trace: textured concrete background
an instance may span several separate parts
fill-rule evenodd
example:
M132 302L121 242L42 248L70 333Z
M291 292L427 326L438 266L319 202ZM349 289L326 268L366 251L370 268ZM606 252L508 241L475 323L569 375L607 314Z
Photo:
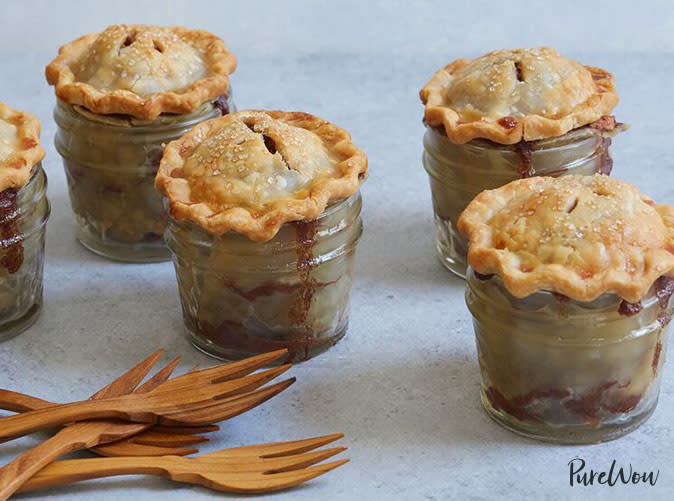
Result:
M58 0L3 0L1 8L0 52L16 51L17 42L31 50L52 50L55 45L114 23L135 23L178 24L211 30L222 36L237 54L253 53L274 55L303 54L338 51L350 53L375 52L393 55L403 53L445 53L459 49L466 55L494 48L548 44L563 50L589 49L599 51L673 51L674 45L671 0L570 0L555 2L464 0L347 0L335 1L287 0L283 1L147 0Z
M613 70L622 99L616 115L633 126L614 140L615 175L638 185L657 200L673 203L671 136L674 7L671 2L548 2L544 11L524 7L525 2L337 2L257 2L249 5L220 2L93 2L14 2L0 4L0 100L36 113L43 122L53 214L48 226L44 313L34 327L16 339L0 344L0 385L60 401L83 398L160 345L183 359L183 368L211 362L182 339L180 311L172 265L122 265L95 257L74 242L72 218L60 160L53 148L53 91L44 83L43 68L63 42L116 21L180 24L208 28L224 38L241 63L233 79L238 106L298 109L318 114L348 129L370 156L371 175L363 189L365 232L359 251L350 330L346 339L327 354L291 370L299 381L288 391L253 412L227 422L204 450L344 431L352 464L276 499L515 499L670 499L674 484L674 457L671 447L674 425L674 368L666 364L660 404L653 417L638 431L613 443L583 447L552 446L517 437L492 423L479 406L479 378L471 322L463 302L463 283L443 270L433 254L430 195L421 162L422 110L416 93L432 72L456 57L474 55L496 48L548 43L589 64ZM125 477L54 490L49 499L212 499L212 492L142 477ZM641 470L661 470L657 486L569 488L567 462L580 455L595 469L607 469L613 459ZM5 462L35 440L31 438L0 446L0 461Z

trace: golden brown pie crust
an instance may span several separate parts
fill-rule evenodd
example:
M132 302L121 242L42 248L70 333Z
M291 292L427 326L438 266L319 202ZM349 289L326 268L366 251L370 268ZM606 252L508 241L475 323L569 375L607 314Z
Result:
M41 126L37 116L16 110L0 102L0 122L4 122L0 128L0 140L3 152L0 156L0 192L10 188L18 189L24 186L30 179L33 169L45 156L45 152L40 143Z
M557 178L539 177L517 180L497 189L481 192L468 206L458 220L458 229L469 241L468 263L480 274L497 274L501 276L508 291L517 297L524 297L540 290L552 291L579 301L590 301L605 293L615 294L630 302L640 301L657 278L664 275L674 275L674 207L667 205L658 205L632 185L606 176L580 176L573 175Z
M368 162L365 153L354 145L346 131L318 117L301 112L246 110L203 122L175 141L166 145L154 186L168 198L171 216L176 219L193 221L212 234L220 234L232 230L243 234L254 241L264 242L274 237L282 225L288 222L316 219L326 208L329 203L356 194L366 173ZM303 183L291 184L300 178Z
M228 51L223 41L211 33L179 27L159 27L143 25L112 25L102 32L85 35L61 47L58 55L46 68L47 81L54 86L58 98L72 105L80 105L97 114L122 114L150 120L163 113L181 114L190 112L206 102L229 92L229 75L236 69L236 57Z
M443 127L449 140L460 145L478 137L502 144L510 144L560 136L575 128L594 122L605 115L609 115L618 102L612 74L600 68L586 66L562 56L549 46L530 49L503 50L491 52L475 59L458 59L437 72L420 91L420 97L425 106L425 123L432 127Z

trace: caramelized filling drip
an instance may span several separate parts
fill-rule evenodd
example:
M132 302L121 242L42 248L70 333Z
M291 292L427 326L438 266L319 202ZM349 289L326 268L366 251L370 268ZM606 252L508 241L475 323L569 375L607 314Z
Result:
M533 147L531 142L521 141L515 144L515 150L517 153L519 158L518 167L518 173L521 178L528 178L536 175L533 163Z
M226 95L220 95L214 103L214 106L219 109L219 110L223 116L229 114L230 112L229 104Z
M299 221L294 223L296 235L297 270L300 278L301 289L297 295L295 301L290 310L289 317L292 323L300 327L299 335L303 338L299 344L304 348L305 359L309 359L309 349L313 332L311 326L307 324L308 315L317 286L317 282L311 275L314 260L313 249L316 242L316 234L319 222L314 221Z

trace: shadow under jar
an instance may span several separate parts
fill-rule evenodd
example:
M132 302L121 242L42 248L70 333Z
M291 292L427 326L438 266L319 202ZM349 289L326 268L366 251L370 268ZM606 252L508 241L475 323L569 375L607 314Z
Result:
M587 175L600 174L609 175L613 164L609 150L611 139L607 134L587 126L572 131L562 136L530 142L522 141L513 145L501 145L485 139L477 139L464 144L456 144L450 141L442 130L428 126L424 138L423 165L429 176L433 207L436 238L436 250L442 265L460 277L465 279L468 242L459 233L456 226L459 216L473 198L482 191L499 187L517 179L535 176L549 176L556 177L574 174Z
M19 189L10 188L0 192L0 341L16 336L32 325L37 318L42 303L46 221L50 213L50 205L46 196L47 178L39 162L35 167L28 183Z
M635 429L651 415L657 404L668 326L674 311L674 278L662 277L656 281L642 301L637 304L627 303L618 296L606 294L591 302L582 302L542 290L520 300L509 293L498 276L481 276L469 269L467 280L466 301L474 320L479 362L482 376L481 395L483 405L490 417L511 430L532 438L561 443L595 443L617 438Z
M361 198L358 193L348 198L331 203L317 220L285 223L273 239L266 242L255 242L243 235L232 231L219 235L213 235L194 223L171 219L166 232L166 241L173 255L187 334L194 345L209 355L224 359L236 359L263 352L284 348L289 350L288 360L295 362L306 360L326 350L338 342L346 333L349 316L349 297L352 285L355 249L362 233Z
M134 262L166 261L171 257L163 239L167 218L160 195L154 190L154 179L161 159L163 145L179 137L196 124L234 111L231 95L203 105L192 113L181 115L164 114L153 120L143 120L123 115L104 115L92 113L81 107L58 101L54 116L58 127L55 139L56 149L62 157L67 178L71 203L77 222L77 238L85 247L99 255L116 260Z

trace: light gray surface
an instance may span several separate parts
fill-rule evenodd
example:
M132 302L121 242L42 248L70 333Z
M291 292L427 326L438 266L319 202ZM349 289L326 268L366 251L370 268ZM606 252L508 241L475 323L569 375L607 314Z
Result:
M481 409L478 396L479 377L470 318L463 301L463 283L442 269L434 254L429 190L421 162L422 110L416 93L433 71L455 57L466 55L458 46L439 55L420 44L418 50L348 53L335 46L316 53L284 54L252 50L240 39L227 42L236 47L240 64L233 81L238 106L296 109L312 112L346 127L370 158L370 177L363 189L365 232L358 253L350 330L346 339L326 354L292 369L298 381L291 389L256 410L227 422L204 450L344 431L351 464L276 499L487 499L497 494L512 499L626 498L666 499L674 487L674 454L671 449L674 418L674 368L666 363L660 405L651 419L636 432L613 443L583 447L552 446L520 438L493 424ZM182 368L211 362L183 340L178 299L172 264L126 265L102 260L80 247L73 238L73 223L60 160L53 148L52 91L43 81L43 67L55 50L38 50L21 54L4 47L0 54L0 100L37 113L43 122L53 214L48 226L44 311L36 325L16 339L0 344L0 385L58 401L84 398L159 346L183 358ZM622 100L616 115L633 126L614 140L615 175L638 185L657 200L674 203L671 169L671 79L674 55L650 52L627 54L574 51L568 54L615 71ZM48 499L213 499L212 492L153 479L128 477L55 490ZM612 459L640 470L661 470L657 487L568 487L568 460L581 455L591 468L608 469ZM35 440L31 438L0 446L0 461L5 462ZM212 21L212 30L227 34ZM1 31L12 22L4 18Z

